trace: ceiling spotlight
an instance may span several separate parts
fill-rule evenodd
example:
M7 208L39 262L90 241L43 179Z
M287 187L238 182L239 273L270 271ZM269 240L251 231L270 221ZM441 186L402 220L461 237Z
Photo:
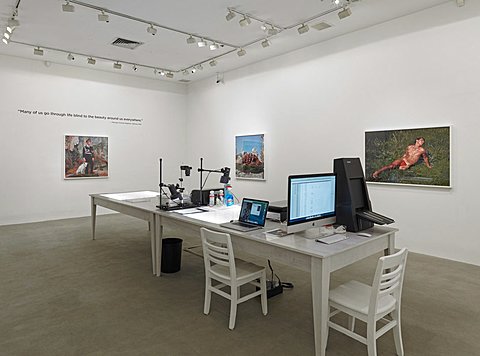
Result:
M335 5L339 5L340 4L340 0L333 0L333 2Z
M260 25L261 30L266 31L268 30L266 29L268 29L266 24L264 23L262 23L261 27Z
M104 22L108 23L109 21L109 16L107 13L106 15L103 9L101 12L101 14L98 14L98 21L103 22Z
M269 36L273 36L278 34L279 32L275 27L271 26L272 27L268 29L267 33Z
M152 35L156 35L157 31L157 30L153 25L152 23L149 28L148 26L147 29L147 33L150 33Z
M270 46L270 41L267 39L265 39L265 40L261 42L262 47L265 48Z
M113 68L119 70L122 68L122 64L118 62L114 62L116 63L113 63Z
M6 44L10 43L9 42L9 40L5 38L2 38L2 42Z
M246 52L243 48L241 49L237 52L238 57L239 55L240 57L245 55L246 53Z
M166 77L169 78L173 78L174 76L175 75L171 72L167 72L169 73L166 73Z
M215 42L214 42L209 46L210 50L215 50L219 48L219 45Z
M138 69L136 65L133 65L132 69L135 73Z
M303 34L309 31L309 26L306 24L302 24L302 26L301 26L297 29L299 34Z
M196 68L194 67L193 66L190 70L190 71L193 75L196 71Z
M200 40L200 41L197 42L198 47L205 47L207 43L206 42L202 37Z
M229 9L228 11L229 11L227 15L226 16L226 20L229 21L233 19L236 15L234 11L233 13L233 11Z
M338 13L338 15L339 19L343 19L350 16L352 13L351 9L349 7L345 7L343 10Z
M250 24L251 23L251 19L249 17L245 16L239 21L240 26L244 27Z
M43 56L44 52L40 47L36 47L35 49L34 47L34 55Z
M90 57L87 59L87 63L93 65L97 64L96 63L96 60L94 58Z
M161 70L160 73L161 76L165 76L166 72L165 74L165 71Z
M67 59L71 61L73 61L75 59L73 55L70 53L67 55Z
M12 28L20 26L20 24L18 20L14 18L12 18L8 20L8 27Z
M196 39L191 35L187 38L187 41L186 39L187 44L194 44L196 43Z
M10 35L7 31L6 33L5 31L4 36L7 40L10 39Z
M182 70L184 71L182 72L184 76L190 75L189 74L188 70L184 69L186 70Z
M215 67L217 65L217 61L214 59L210 61L209 64L211 67Z
M62 5L62 8L63 12L73 12L75 11L75 7L71 4L70 5L69 1L66 1L66 3Z

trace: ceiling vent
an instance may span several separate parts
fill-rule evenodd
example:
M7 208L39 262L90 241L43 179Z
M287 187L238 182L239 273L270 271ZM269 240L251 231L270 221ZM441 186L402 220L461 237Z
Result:
M190 81L191 80L181 79L180 78L179 82L184 83L189 83Z
M325 22L320 22L312 26L311 27L315 29L320 31L331 27L331 25Z
M132 50L145 43L142 42L134 41L126 39L120 38L116 38L111 44L115 46Z

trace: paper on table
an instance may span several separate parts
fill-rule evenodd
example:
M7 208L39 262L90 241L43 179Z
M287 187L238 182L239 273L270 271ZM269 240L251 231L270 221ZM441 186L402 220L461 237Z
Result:
M209 211L198 214L193 214L190 216L191 218L208 222L219 224L227 222L238 219L240 211L240 206L236 205L226 208L222 207L218 208L212 207L214 208L209 208Z
M101 196L112 199L117 200L125 201L130 200L130 201L134 200L145 199L145 200L153 198L158 196L159 194L158 192L148 191L141 191L137 192L119 193L105 194L101 194Z
M206 212L196 208L189 208L187 209L183 209L173 210L174 213L179 213L177 214L185 215L201 213Z

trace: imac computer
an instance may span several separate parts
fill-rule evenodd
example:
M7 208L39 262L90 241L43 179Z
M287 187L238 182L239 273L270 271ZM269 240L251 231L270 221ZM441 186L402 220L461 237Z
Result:
M286 228L286 233L291 233L303 231L314 228L319 228L323 226L335 223L336 219L336 173L320 173L322 174L294 175L288 177L287 223Z

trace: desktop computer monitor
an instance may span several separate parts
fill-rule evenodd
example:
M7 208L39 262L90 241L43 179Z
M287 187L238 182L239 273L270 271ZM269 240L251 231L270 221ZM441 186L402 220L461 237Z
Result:
M336 173L320 173L322 174L294 175L288 177L287 221L286 231L289 233L302 231L335 223L336 219Z

